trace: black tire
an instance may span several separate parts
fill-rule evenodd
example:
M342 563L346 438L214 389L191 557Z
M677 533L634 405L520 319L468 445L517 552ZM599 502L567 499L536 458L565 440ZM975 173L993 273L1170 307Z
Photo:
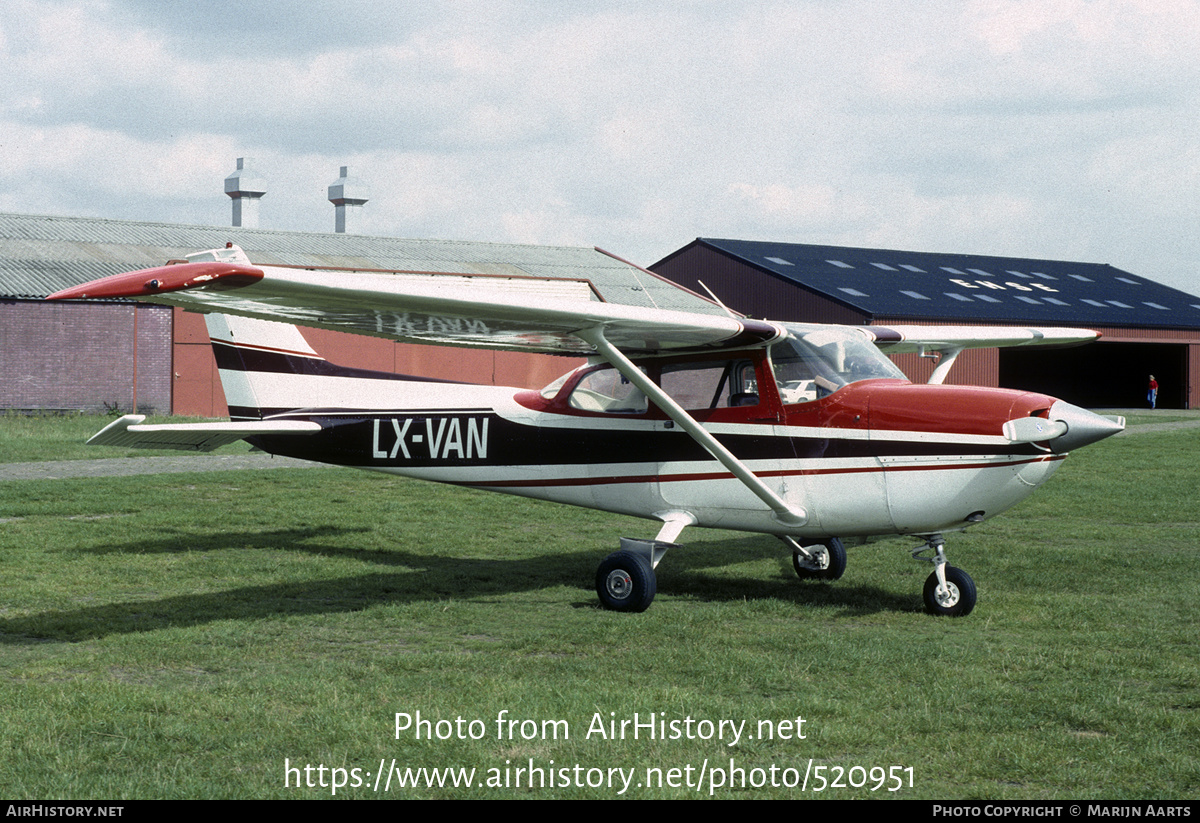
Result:
M610 610L628 612L643 612L650 606L656 594L656 577L649 560L640 554L627 551L619 551L610 555L599 565L596 576L596 590L603 607Z
M847 555L842 541L836 537L819 544L821 551L815 562L811 561L798 554L793 554L793 566L799 579L830 581L840 579L844 573L847 565ZM805 547L812 551L816 547Z
M938 579L935 571L927 579L924 586L923 597L927 612L937 616L960 617L968 615L976 604L977 594L975 585L971 577L960 569L948 565L944 568L949 595L939 601L937 594Z

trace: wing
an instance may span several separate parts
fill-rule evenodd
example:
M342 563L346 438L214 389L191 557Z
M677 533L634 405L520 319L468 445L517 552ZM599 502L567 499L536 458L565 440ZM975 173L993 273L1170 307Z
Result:
M1071 328L990 327L976 326L896 326L864 326L858 330L869 337L879 349L888 354L917 353L924 356L940 352L941 356L928 381L931 385L943 382L961 352L966 349L1023 346L1053 346L1074 345L1093 341L1100 336L1098 332Z
M891 326L869 326L861 328L884 353L948 352L974 348L1029 346L1072 345L1094 341L1100 334L1094 331L1068 328L993 327L977 326L931 326L895 325Z
M602 329L606 339L623 350L638 353L752 345L778 338L784 332L774 324L725 316L646 308L603 302L585 280L486 275L371 271L336 271L252 265L238 247L189 256L189 262L111 276L52 294L48 299L129 297L205 312L217 312L351 332L411 342L578 355L592 353L592 346L575 335L581 330Z

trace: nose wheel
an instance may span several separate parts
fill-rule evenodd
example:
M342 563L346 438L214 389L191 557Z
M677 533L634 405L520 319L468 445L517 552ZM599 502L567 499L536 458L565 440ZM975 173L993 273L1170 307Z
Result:
M976 605L977 594L974 582L967 572L947 564L944 549L944 541L939 534L928 538L925 546L912 552L914 559L926 560L935 564L935 569L926 580L923 590L923 600L927 612L937 616L959 617L968 615ZM922 552L933 551L934 557L922 557Z
M976 603L976 589L972 578L960 569L946 565L944 568L945 582L942 586L936 571L927 578L924 587L923 596L926 610L933 615L957 617L968 615Z

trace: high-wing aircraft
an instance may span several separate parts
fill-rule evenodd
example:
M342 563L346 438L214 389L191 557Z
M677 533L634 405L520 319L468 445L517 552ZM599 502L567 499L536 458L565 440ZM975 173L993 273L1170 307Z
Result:
M1124 419L1101 416L1044 394L942 384L958 352L974 347L1072 344L1093 340L1097 333L1072 329L841 326L757 321L734 316L648 309L604 302L584 283L377 271L336 271L254 265L232 244L171 265L109 277L53 294L49 299L128 297L204 311L230 412L230 423L144 425L141 415L122 416L88 442L107 445L209 450L241 438L270 453L602 509L662 522L654 539L621 538L620 549L599 563L595 588L606 609L644 611L656 595L655 568L686 527L694 525L770 534L784 542L800 579L835 581L846 569L845 541L909 534L922 541L912 557L934 564L923 591L926 609L936 615L965 616L976 605L976 586L966 573L946 563L944 537L1008 510L1048 479L1070 451L1121 431ZM410 378L329 364L308 345L296 323L406 341L587 356L587 362L539 391ZM912 384L884 353L917 352L942 356L928 384Z

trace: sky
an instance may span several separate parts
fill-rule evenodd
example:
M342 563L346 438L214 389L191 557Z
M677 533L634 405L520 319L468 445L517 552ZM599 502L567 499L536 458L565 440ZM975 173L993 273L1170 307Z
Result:
M266 184L258 225L271 230L333 231L333 207L325 197L344 165L370 197L349 230L372 235L599 247L648 266L699 236L1101 262L1200 294L1200 0L798 0L794 2L489 0L423 2L204 0L5 0L0 25L0 211L230 226L231 206L222 184L242 156Z

